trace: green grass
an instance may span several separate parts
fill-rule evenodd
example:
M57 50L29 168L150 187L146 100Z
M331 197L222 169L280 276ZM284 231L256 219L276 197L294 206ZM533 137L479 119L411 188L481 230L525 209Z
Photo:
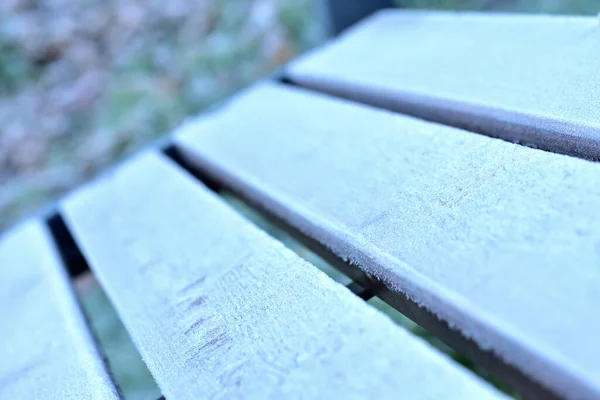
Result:
M161 396L161 392L141 358L111 303L99 285L93 280L87 280L79 289L79 296L83 307L100 346L104 351L111 371L126 400L156 400Z

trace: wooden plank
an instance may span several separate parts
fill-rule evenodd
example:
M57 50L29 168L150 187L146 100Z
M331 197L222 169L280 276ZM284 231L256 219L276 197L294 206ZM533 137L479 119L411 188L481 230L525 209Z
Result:
M400 11L385 11L377 14L336 41L291 64L287 74L291 80L303 86L491 136L548 150L595 160L600 159L600 30L597 17L582 17Z
M388 287L421 304L480 345L563 396L576 399L588 399L600 397L600 340L600 313L595 312L595 305L600 303L600 179L600 165L588 161L540 151L452 128L283 86L261 84L240 95L218 113L183 125L175 139L188 161L253 203L259 204L344 258L384 281Z
M400 395L415 399L444 398L497 398L502 396L392 322L234 212L211 192L167 159L152 153L145 153L112 175L66 200L63 207L67 222L100 281L103 285L167 399L230 398L396 398Z
M121 397L112 383L93 341L57 253L45 228L40 222L27 222L6 235L0 243L0 320L2 324L0 331L0 399L116 399Z

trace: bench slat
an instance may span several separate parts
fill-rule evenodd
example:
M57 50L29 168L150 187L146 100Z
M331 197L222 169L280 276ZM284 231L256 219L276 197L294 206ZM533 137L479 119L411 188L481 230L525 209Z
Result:
M368 306L356 297L238 215L207 189L167 159L152 153L144 153L109 177L68 198L63 206L66 221L118 312L167 399L234 398L397 398L492 398L503 397Z
M183 125L175 138L186 159L243 196L265 208L350 261L383 280L392 289L404 293L476 341L483 349L491 349L505 360L564 396L580 399L600 397L600 340L600 313L591 312L600 301L600 189L600 165L588 161L540 151L452 128L283 86L261 84L238 96L218 113Z
M288 70L289 77L298 84L428 119L552 151L598 160L600 155L600 28L596 17L543 16L437 12L384 11L351 30L336 41L293 63Z
M0 399L116 399L120 397L107 372L84 320L61 262L45 227L40 222L28 222L8 233L0 243L0 320L2 324L0 331Z

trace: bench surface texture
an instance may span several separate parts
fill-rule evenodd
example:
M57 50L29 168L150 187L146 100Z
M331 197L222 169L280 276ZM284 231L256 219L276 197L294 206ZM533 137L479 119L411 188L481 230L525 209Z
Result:
M78 306L57 252L45 227L39 222L27 222L18 227L0 242L0 320L2 324L0 331L0 399L119 399L118 393L111 381L97 350Z
M384 11L343 33L338 39L288 65L281 82L269 80L256 84L210 112L187 121L168 138L168 150L148 149L63 199L56 208L80 251L110 299L166 399L277 398L502 399L508 396L385 316L264 231L224 200L221 189L232 193L347 270L365 277L360 284L400 310L412 304L416 322L428 317L440 338L484 365L530 398L599 399L600 393L600 166L600 101L600 26L595 18ZM120 398L75 297L56 244L43 221L29 220L0 238L0 318L7 328L0 329L0 398Z

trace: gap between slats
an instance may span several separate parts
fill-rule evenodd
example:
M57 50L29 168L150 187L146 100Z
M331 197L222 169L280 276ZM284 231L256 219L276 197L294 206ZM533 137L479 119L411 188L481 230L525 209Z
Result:
M3 300L0 310L3 325L0 349L0 398L42 397L47 398L61 396L65 398L86 397L100 397L104 399L121 399L122 395L106 364L106 359L92 331L61 258L53 236L42 219L32 218L21 223L0 238L0 296Z
M239 393L243 397L272 393L306 394L300 397L319 397L323 393L344 393L361 397L374 393L384 397L393 397L400 390L421 397L437 397L447 393L475 397L504 397L489 385L438 354L431 347L397 327L294 255L245 219L163 155L150 152L137 157L119 172L62 203L61 208L65 221L114 303L140 351L166 395L194 398L199 394ZM231 340L231 347L213 339L215 325ZM169 204L176 207L155 225L154 215ZM242 378L231 374L230 365L242 362ZM314 354L314 362L300 362L297 354ZM202 292L189 292L203 282L210 282ZM226 369L223 376L212 366L222 364ZM272 365L277 365L276 379L271 381ZM248 351L248 345L256 341L257 351ZM202 323L214 315L216 325ZM207 314L195 314L202 303ZM258 251L245 258L247 248ZM350 378L362 374L364 378L357 382ZM280 262L288 268L273 270ZM133 268L118 268L122 262ZM142 247L149 250L142 255L138 250ZM274 327L267 321L275 321L280 327ZM298 387L278 388L296 383ZM306 337L311 348L306 353ZM234 377L223 382L221 376ZM415 379L425 385L414 386ZM144 204L149 195L153 202ZM210 226L220 226L214 233ZM131 246L138 239L138 248ZM193 237L203 237L201 243ZM240 272L230 276L229 271Z
M554 124L559 123L515 114L510 118L503 119L490 116L497 114L493 110L482 107L407 92L400 96L396 93L383 93L371 94L366 90L362 91L314 79L309 82L299 83L285 73L278 77L277 81L284 85L348 101L365 106L369 106L466 131L543 151L575 157L591 161L600 161L600 142L588 138L571 136L550 128ZM587 128L572 126L573 130L584 130ZM528 120L528 124L517 122L521 120ZM552 140L547 139L552 134Z
M355 294L371 304L384 304L383 311L389 315L390 310L408 319L422 330L422 336L429 338L437 338L434 344L439 349L448 353L447 349L452 349L458 353L457 360L505 392L517 398L538 399L561 399L557 395L535 382L515 368L505 363L493 353L482 349L475 343L451 327L428 310L398 292L391 289L375 278L369 276L357 267L341 259L320 243L304 234L260 205L245 197L241 192L221 181L196 165L190 164L180 153L176 146L170 146L163 151L166 155L233 206L239 212L259 227L285 244L303 258L323 271L339 283L343 284ZM340 272L347 278L340 277ZM391 317L398 323L398 318Z
M55 212L45 220L66 269L70 272L75 297L84 316L95 343L111 376L112 380L119 389L124 399L140 398L142 392L151 399L160 396L160 390L151 375L112 305L99 284L95 282L87 261L74 240L60 213ZM126 369L122 364L124 360L128 364Z
M380 283L367 276L356 267L347 264L319 244L304 236L271 215L253 207L196 169L186 165L178 155L175 147L170 147L164 153L218 194L238 212L270 235L275 237L300 256L324 272L337 282L347 287L352 293L366 301L372 306L387 314L390 318L419 336L424 337L436 348L445 353L506 393L521 399L519 392L486 371L483 365L473 363L469 358L462 355L451 355L449 347L432 338L440 335L434 330L430 331L410 321L408 317L418 323L425 319L403 302L407 300L386 299L387 304L374 296L385 298L385 290ZM48 224L52 224L52 234L62 257L70 263L75 263L80 271L90 271L87 262L73 238L61 215L57 213L48 218ZM115 354L107 348L98 331L97 322L86 307L85 301L80 298L85 313L89 320L89 324L96 336L99 347L108 359L107 366L110 370L112 364L115 380L123 390L125 399L131 398L120 374L114 372L114 364ZM145 366L128 334L128 351L133 352L137 362ZM79 279L84 279L90 272L81 272ZM152 380L157 393L161 393L156 383ZM119 320L120 328L125 330ZM288 240L281 238L287 235ZM414 303L412 307L419 307ZM112 306L107 299L108 305Z

